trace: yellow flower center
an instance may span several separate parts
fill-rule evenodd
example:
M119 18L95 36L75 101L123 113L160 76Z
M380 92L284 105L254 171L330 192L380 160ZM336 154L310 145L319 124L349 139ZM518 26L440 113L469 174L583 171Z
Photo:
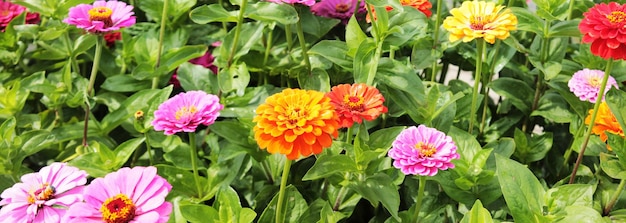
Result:
M9 11L7 10L0 10L0 16L8 16L9 15Z
M188 107L186 106L180 108L176 111L175 116L176 120L180 120L181 118L190 116L194 114L198 111L196 107L192 105Z
M112 18L111 20L112 11L110 8L101 6L102 7L95 7L89 10L88 12L90 21L100 21L104 22L106 26L111 26L112 24Z
M44 201L49 200L53 198L56 191L56 189L48 183L43 183L45 184L40 185L40 187L35 190L31 190L27 199L27 200L29 204L33 204L37 201Z
M600 78L596 77L590 77L588 80L588 84L592 86L593 87L598 88L600 86L601 82Z
M473 30L484 30L485 27L484 26L489 22L482 16L473 16L471 17L470 18L470 28Z
M621 23L625 21L623 20L626 20L626 13L625 13L621 11L614 11L610 14L606 15L606 18L613 24L617 23Z
M344 3L340 3L335 6L336 12L343 13L347 12L349 9L349 5Z
M102 205L100 209L102 216L103 221L107 223L127 223L131 221L135 216L136 207L132 201L125 194L119 194L115 196L107 199Z
M437 149L433 146L429 144L426 144L422 142L420 142L414 146L419 151L421 156L424 157L430 157L437 152Z
M138 110L134 115L135 119L142 119L144 115L144 112L140 110Z
M358 96L344 95L344 99L343 100L344 104L348 106L351 109L357 109L361 108L364 102L364 98L360 96Z

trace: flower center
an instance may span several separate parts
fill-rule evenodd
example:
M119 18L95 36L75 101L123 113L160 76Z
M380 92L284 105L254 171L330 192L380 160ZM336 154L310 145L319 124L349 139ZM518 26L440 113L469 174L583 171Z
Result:
M484 30L485 27L484 27L487 22L483 16L474 16L470 17L470 23L469 25L472 30Z
M437 149L431 145L430 144L426 144L422 142L420 142L414 146L419 151L421 156L424 157L430 157L437 152Z
M335 6L336 12L343 13L347 12L349 10L350 6L348 4L344 3L340 3Z
M31 190L27 199L29 204L35 204L37 200L38 201L45 201L49 200L53 198L56 191L56 189L48 183L43 183L45 184L41 184L39 188L35 190Z
M606 17L610 22L610 23L614 24L616 23L620 23L624 22L625 19L626 21L626 13L625 13L621 11L614 11L610 13L612 14L606 15Z
M102 216L103 221L107 223L127 223L134 219L135 215L136 208L133 202L126 195L122 194L117 195L107 199L102 205L100 209Z
M89 10L88 12L90 21L99 21L104 22L105 26L109 27L112 26L112 18L111 20L112 11L110 8L101 6L102 7L95 7Z
M351 109L359 109L362 107L364 100L364 98L360 96L358 96L344 95L344 97L343 102Z
M600 78L596 77L590 77L588 80L588 84L595 88L599 88L599 87L601 83L601 82Z
M176 120L180 120L181 118L188 117L194 114L198 111L196 107L192 105L193 106L186 107L188 106L184 106L180 108L176 111L175 116Z

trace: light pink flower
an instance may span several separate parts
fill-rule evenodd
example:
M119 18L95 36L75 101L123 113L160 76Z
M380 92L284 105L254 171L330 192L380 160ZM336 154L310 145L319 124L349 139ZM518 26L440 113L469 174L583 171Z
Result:
M604 76L604 72L600 70L591 70L586 68L575 73L569 81L568 84L570 91L574 93L582 101L588 101L592 103L596 102L600 88L601 83ZM618 89L617 81L613 77L609 76L608 79L604 94L613 86Z
M2 192L0 204L0 222L5 223L58 223L66 212L67 207L83 199L82 191L87 180L87 176L86 172L74 167L68 166L64 163L52 163L51 165L41 168L40 172L26 174L21 177L21 182L16 184Z
M223 109L223 105L220 104L217 96L200 91L190 91L185 93L180 93L161 104L158 109L154 113L154 119L151 123L156 131L160 131L164 130L166 135L171 135L180 132L195 132L198 125L202 124L207 126L212 124L220 114L219 111Z
M317 2L314 0L268 0L268 2L278 3L280 4L284 3L289 4L302 4L307 6L311 6L315 4Z
M70 207L63 221L65 223L93 223L97 222L114 223L126 223L131 222L144 223L163 223L169 221L169 216L172 210L172 204L164 200L172 187L166 180L158 175L156 167L135 167L131 169L126 167L112 173L107 174L104 178L98 178L92 181L84 190L84 196L85 202L77 203Z
M62 21L68 24L74 25L78 28L83 29L91 33L105 33L118 30L121 28L130 26L136 23L136 19L133 10L133 6L127 4L123 2L119 2L114 0L112 1L95 1L93 5L85 4L80 4L69 9L69 17Z
M458 159L457 147L450 137L434 128L430 128L420 124L418 127L412 126L402 131L397 137L388 153L389 157L394 158L393 166L401 170L404 174L409 175L433 176L437 174L438 170L445 170L449 168L454 168L454 164L450 162L453 159Z
M0 0L0 31L4 31L4 30L11 21L26 10L25 6L18 5L8 1ZM38 13L27 12L25 19L26 24L33 24L38 23L40 19Z

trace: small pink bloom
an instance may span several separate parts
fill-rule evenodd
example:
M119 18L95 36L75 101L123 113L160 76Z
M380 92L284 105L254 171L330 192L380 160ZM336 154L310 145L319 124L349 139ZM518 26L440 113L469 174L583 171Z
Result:
M454 168L454 164L450 161L460 157L456 150L458 149L450 137L434 128L430 128L420 124L418 127L412 126L402 131L397 137L388 153L389 157L394 159L393 166L401 170L404 174L409 175L433 176L437 174L438 170L445 170L449 168Z
M323 0L311 6L311 12L315 15L325 17L340 19L345 25L353 14L357 5L357 2L360 2L357 13L362 13L366 12L364 0Z
M26 174L21 177L22 182L18 183L2 192L0 204L0 222L7 223L58 223L66 212L67 207L75 203L83 200L83 186L87 181L87 173L74 167L68 166L64 163L53 163L50 165L42 168L39 172Z
M317 2L314 0L268 0L268 2L270 2L282 4L282 3L289 4L302 4L307 6L311 6L315 4Z
M154 119L151 123L156 131L160 131L164 130L166 135L171 135L180 132L195 132L198 125L202 124L207 126L212 124L220 114L219 111L223 109L223 105L220 104L217 96L200 91L190 91L185 93L181 93L169 99L160 105L158 109L154 113Z
M570 91L574 93L582 101L588 101L592 103L596 102L600 88L601 83L604 76L604 72L600 70L591 70L586 68L575 73L569 81L568 84ZM609 76L608 79L604 94L613 86L618 89L617 81L613 77Z
M85 202L76 203L69 208L63 222L70 223L98 222L111 223L143 222L156 223L163 223L169 221L169 216L172 210L172 204L164 200L173 187L166 180L158 175L156 167L138 167L130 168L126 167L112 173L107 174L104 178L98 178L92 181L84 190L84 198Z
M27 9L23 6L11 3L12 2L2 0L0 3L0 31L4 31L4 30L13 19L18 16ZM39 13L33 13L27 12L25 20L26 20L26 24L34 24L39 22Z
M121 28L130 26L136 23L136 19L133 10L133 6L127 4L123 2L113 1L95 1L93 5L85 4L80 4L69 9L69 17L62 21L68 24L73 25L86 31L92 33L105 33L118 30Z

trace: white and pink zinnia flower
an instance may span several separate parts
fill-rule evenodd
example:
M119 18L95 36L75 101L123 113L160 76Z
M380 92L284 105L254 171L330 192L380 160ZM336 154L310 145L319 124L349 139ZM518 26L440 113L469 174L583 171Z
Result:
M68 166L64 163L53 163L50 165L42 168L39 172L26 174L21 177L22 182L18 183L2 192L0 204L0 222L7 223L59 223L66 212L67 207L75 203L83 200L82 192L87 180L87 176L86 172L74 167Z
M156 131L163 131L167 135L171 135L180 132L195 132L197 127L201 124L207 126L213 124L220 114L219 111L223 109L223 105L220 104L217 96L200 91L191 91L184 93L180 93L161 104L158 109L154 113L154 119L151 123Z
M448 136L434 128L430 128L420 124L418 127L412 126L402 131L397 137L388 153L389 157L394 159L393 166L399 169L406 175L435 176L439 170L445 170L449 168L454 168L454 164L451 161L460 157L457 151L457 147L450 136Z
M62 21L68 24L73 25L90 33L105 33L118 30L121 28L130 26L136 23L136 19L133 10L133 6L127 4L119 1L95 1L93 5L85 4L80 4L69 9L69 17Z
M569 81L568 84L570 91L574 93L582 101L588 101L595 104L599 94L600 88L601 83L604 76L604 72L600 70L591 70L586 68L575 73ZM609 76L608 78L607 85L603 94L604 96L608 92L611 86L618 88L617 82L613 77Z

